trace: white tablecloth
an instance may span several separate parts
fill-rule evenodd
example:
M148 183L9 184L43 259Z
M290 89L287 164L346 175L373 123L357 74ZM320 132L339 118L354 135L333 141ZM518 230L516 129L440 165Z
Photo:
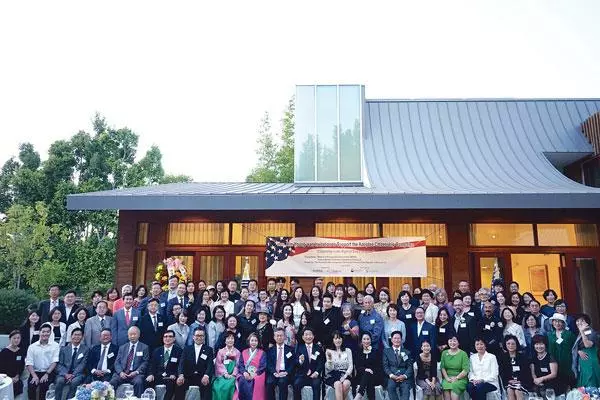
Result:
M13 385L11 377L7 377L1 381L0 382L0 399L3 399L14 400Z

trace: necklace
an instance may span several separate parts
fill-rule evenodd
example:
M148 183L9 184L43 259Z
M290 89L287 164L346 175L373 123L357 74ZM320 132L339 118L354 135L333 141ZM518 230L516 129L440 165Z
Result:
M538 360L542 360L546 357L547 353L548 352L544 352L540 358L540 356L539 352L537 356Z

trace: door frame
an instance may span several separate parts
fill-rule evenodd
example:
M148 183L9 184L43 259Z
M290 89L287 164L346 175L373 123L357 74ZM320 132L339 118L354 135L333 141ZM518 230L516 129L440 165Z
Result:
M487 283L481 282L481 267L480 258L496 258L504 260L500 267L500 272L506 284L507 283L512 281L512 275L511 252L507 251L503 251L499 252L470 252L473 276L472 285L479 283L479 286L470 288L474 294L479 288L491 286L491 282Z

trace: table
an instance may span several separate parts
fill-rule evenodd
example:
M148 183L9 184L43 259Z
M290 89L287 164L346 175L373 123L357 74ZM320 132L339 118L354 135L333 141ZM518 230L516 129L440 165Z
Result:
M4 379L0 380L0 399L5 400L3 399L14 400L13 385L12 379L9 377L5 377Z

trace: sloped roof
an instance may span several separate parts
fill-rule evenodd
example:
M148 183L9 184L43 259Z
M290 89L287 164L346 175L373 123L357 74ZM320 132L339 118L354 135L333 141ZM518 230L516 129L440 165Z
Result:
M365 186L228 183L195 183L162 185L71 195L67 199L68 209L185 210L329 209L438 209L489 208L600 208L600 190L579 184L564 176L555 166L560 167L593 153L593 148L581 131L581 123L600 110L600 99L580 100L367 100L365 107L364 150L366 174Z

